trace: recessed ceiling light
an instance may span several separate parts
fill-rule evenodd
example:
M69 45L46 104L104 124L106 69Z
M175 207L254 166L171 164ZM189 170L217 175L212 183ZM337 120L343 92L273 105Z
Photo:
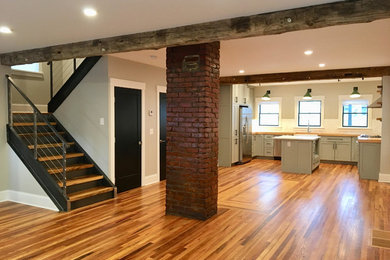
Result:
M83 11L84 15L89 16L87 17L92 17L97 15L97 11L95 9L91 8L84 8Z
M3 26L1 26L0 29L0 33L8 34L12 33L12 31L9 27Z
M241 74L245 73L245 71L243 70L239 70L240 75Z
M320 63L318 66L322 68L326 66L325 65L324 63Z
M313 51L311 50L307 50L303 53L308 56L313 54Z

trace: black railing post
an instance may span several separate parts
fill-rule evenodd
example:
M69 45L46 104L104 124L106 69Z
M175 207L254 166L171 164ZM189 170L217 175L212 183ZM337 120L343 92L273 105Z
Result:
M50 99L52 99L54 95L53 90L53 63L52 61L48 63L50 66Z
M76 59L73 59L73 66L75 72L77 68Z
M10 127L13 127L13 123L12 108L12 97L11 86L11 82L9 80L8 75L6 76L7 80L7 87L8 103L8 123Z
M37 150L37 135L38 137L37 130L37 111L34 110L33 114L34 122L33 126L34 128L34 159L38 160L37 159L38 157Z

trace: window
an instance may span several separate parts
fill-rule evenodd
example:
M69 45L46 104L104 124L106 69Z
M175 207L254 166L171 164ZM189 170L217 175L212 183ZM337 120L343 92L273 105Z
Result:
M11 66L11 69L15 70L31 72L35 72L39 73L40 71L40 64L38 63L31 63L33 64L29 64L17 65Z
M309 101L299 101L298 104L298 126L302 126L321 127L321 100L311 100Z
M367 128L368 126L368 101L355 101L357 102L352 101L348 102L348 101L343 103L342 116L342 126L345 127L358 127Z
M259 104L259 126L279 126L279 107L280 107L278 102L265 102Z

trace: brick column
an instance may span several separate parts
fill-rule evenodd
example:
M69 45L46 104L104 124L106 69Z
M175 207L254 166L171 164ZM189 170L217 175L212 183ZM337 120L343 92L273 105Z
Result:
M217 213L218 174L217 170L218 152L218 129L219 65L219 42L204 44L167 48L167 167L166 178L167 182L166 209L167 214L176 215L204 220Z

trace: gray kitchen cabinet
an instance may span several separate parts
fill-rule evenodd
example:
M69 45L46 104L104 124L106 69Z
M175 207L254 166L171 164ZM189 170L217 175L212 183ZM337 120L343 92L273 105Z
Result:
M273 135L264 135L263 139L264 138L263 142L264 146L264 156L274 157L274 144Z
M360 178L365 179L367 179L378 180L379 176L380 166L380 160L381 144L379 143L359 143L359 160L358 167Z
M231 163L235 163L239 161L239 105L235 104L233 105L232 120L232 126L233 124L232 131L232 158Z
M252 147L252 155L255 156L264 156L263 136L264 135L253 135L252 138L253 138Z
M334 160L334 143L320 142L320 159L323 160Z
M353 137L352 139L351 150L351 161L354 162L358 162L359 158L359 143L357 141L357 137Z
M320 141L320 156L321 160L347 161L351 161L351 137L322 137Z

